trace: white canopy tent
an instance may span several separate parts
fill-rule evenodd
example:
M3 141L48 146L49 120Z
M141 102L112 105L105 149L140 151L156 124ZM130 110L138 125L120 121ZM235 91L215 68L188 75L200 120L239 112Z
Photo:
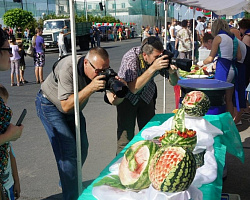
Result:
M239 13L243 11L250 11L250 1L248 0L171 0L168 2L171 2L180 4L188 6L196 7L212 11L218 15L234 15Z
M165 12L165 28L167 25L167 20L168 4L171 3L176 3L187 6L194 7L193 12L193 24L196 24L194 23L195 9L196 7L201 8L206 10L210 10L218 15L235 15L244 11L250 12L250 0L165 0L165 4L164 8ZM166 98L165 89L165 77L164 79L164 87L163 108L163 113L165 113L166 112L165 107ZM164 45L165 50L166 48L167 34L165 34ZM193 44L192 53L192 59L194 59L194 46ZM193 27L193 33L194 31L194 25ZM193 36L193 41L194 39L194 34Z

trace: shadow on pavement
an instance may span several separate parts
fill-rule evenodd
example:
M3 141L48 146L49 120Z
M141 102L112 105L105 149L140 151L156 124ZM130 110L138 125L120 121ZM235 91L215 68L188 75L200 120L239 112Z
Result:
M60 194L56 194L43 199L41 200L61 200L63 197L61 192Z

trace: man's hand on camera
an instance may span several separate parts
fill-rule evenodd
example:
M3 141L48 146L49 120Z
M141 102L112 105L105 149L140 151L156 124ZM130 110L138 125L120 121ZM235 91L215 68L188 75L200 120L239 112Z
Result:
M90 86L92 91L95 92L101 90L105 88L106 81L102 79L106 78L105 77L105 75L101 75L97 76L93 79L89 85Z
M128 86L126 81L118 76L115 76L116 79L123 83L127 86Z
M169 65L169 59L166 59L169 57L166 55L164 55L158 58L153 62L152 67L156 69L156 70L160 70L164 68L167 68Z
M168 69L169 74L171 74L175 73L178 68L174 65L170 65L169 71Z

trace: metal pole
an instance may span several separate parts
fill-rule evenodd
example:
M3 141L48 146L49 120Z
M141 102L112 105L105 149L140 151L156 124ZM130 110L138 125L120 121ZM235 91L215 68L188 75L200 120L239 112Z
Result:
M47 16L49 14L48 1L48 0L47 1Z
M193 9L193 25L192 30L193 28L192 32L193 30L193 37L192 52L192 65L194 65L194 61L195 57L194 52L195 45L194 47L194 42L195 28L195 6Z
M164 49L167 49L167 19L168 5L169 7L168 1L165 1L164 7L165 13L165 27L164 42ZM166 78L164 74L164 81L163 79L164 84L164 88L163 101L163 113L166 113Z
M75 19L74 4L74 0L70 0L69 2L70 10L70 18L71 34L72 54L73 75L74 87L74 107L75 117L76 135L76 139L77 159L77 164L78 184L78 192L79 196L81 195L82 191L82 170L81 151L81 146L80 125L79 110L79 106L78 87L78 80L77 65L76 48L75 29Z
M86 8L85 6L86 10L86 21L88 21L87 6L87 0L85 0L85 2Z
M213 12L211 10L211 25L210 25L212 29L213 17Z
M105 17L106 15L106 1L103 2L105 3L104 5L105 11L104 9L105 13Z
M4 11L6 12L7 11L6 8L6 2L5 1L7 0L3 0L4 6Z

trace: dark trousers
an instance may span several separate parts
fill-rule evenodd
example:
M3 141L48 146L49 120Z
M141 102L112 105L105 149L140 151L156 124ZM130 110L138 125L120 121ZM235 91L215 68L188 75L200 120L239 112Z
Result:
M136 122L137 119L137 123L140 131L145 125L146 125L155 114L155 104L153 98L149 104L145 103L143 100L139 100L139 101L136 105L132 105L130 101L129 100L125 98L123 102L119 105L117 107L117 121L118 125L117 132L117 154L132 140L135 134L134 134Z

